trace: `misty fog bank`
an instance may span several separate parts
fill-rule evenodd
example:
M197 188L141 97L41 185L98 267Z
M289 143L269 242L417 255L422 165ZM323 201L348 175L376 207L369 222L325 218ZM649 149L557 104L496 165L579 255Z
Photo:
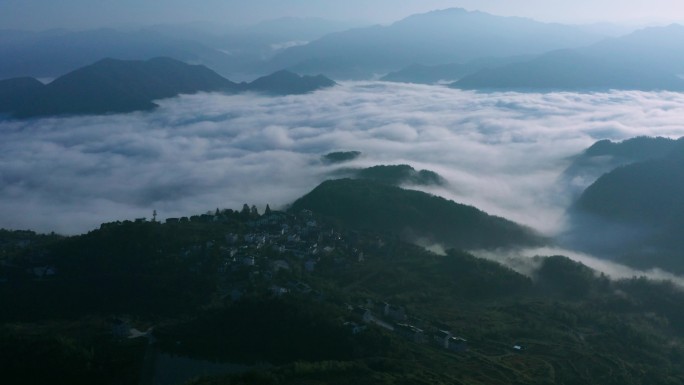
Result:
M534 278L536 273L541 266L542 258L560 255L582 264L592 269L598 274L603 274L613 280L637 278L642 277L657 281L669 281L684 289L684 277L669 272L658 268L653 268L645 270L636 269L616 262L603 259L587 254L560 248L548 247L534 248L504 251L474 251L476 256L498 262L522 274Z
M448 186L426 190L533 227L544 234L553 234L563 229L563 213L570 201L557 180L572 157L600 138L619 140L639 135L683 136L684 128L680 124L684 106L684 95L676 93L650 93L640 92L520 94L516 93L478 93L438 87L376 82L352 82L308 95L276 97L253 95L198 94L159 101L161 107L152 112L99 116L36 119L27 121L0 121L0 214L0 227L72 234L87 231L104 222L150 216L155 209L161 218L191 215L219 208L239 208L245 203L281 208L307 192L340 167L407 163L418 169L433 170L447 179ZM322 163L319 156L335 150L360 150L363 155L349 164L333 165Z

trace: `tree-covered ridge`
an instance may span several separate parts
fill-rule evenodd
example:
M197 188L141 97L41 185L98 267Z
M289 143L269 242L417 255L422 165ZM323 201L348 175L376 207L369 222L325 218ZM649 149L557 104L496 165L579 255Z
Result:
M50 373L34 371L23 383L41 383L48 374L50 383L127 383L150 370L154 376L154 354L181 354L194 359L246 364L250 371L194 380L193 384L405 383L432 384L537 384L541 383L666 384L683 382L684 314L676 304L684 300L681 290L669 284L658 284L642 279L615 282L563 257L537 258L537 271L529 278L500 265L453 249L440 256L394 238L352 229L307 210L288 213L269 210L262 215L246 204L241 211L221 210L188 218L171 218L165 223L145 221L110 223L82 236L64 238L54 237L12 255L11 263L3 263L0 270L17 273L0 285L3 308L0 331L4 355L26 362L50 361ZM155 340L153 345L119 336L120 331L109 332L120 316ZM18 377L25 365L14 359L0 361L3 372ZM29 267L45 263L56 269L56 275L37 277ZM456 347L450 350L436 340L445 330L455 337ZM5 232L7 240L25 235Z
M665 159L641 162L626 166L620 167L603 176L585 190L577 203L577 208L612 220L634 222L653 225L663 225L678 219L683 212L682 201L684 190L684 159L680 156L671 156Z
M593 183L604 174L610 172L619 167L652 159L660 159L665 157L676 148L677 144L682 141L663 137L654 137L640 136L617 142L606 139L596 142L580 154L574 157L559 179L559 183L563 185L563 189L571 194L574 199L578 199L584 189Z
M682 155L684 149L682 140L662 142L672 149L650 159L621 166L601 176L583 192L570 212L572 221L571 234L574 243L591 251L600 250L607 255L612 255L636 266L646 268L659 267L678 272L684 271L684 264L681 258L681 253L684 249L684 243L680 235L684 214L684 159ZM647 147L657 144L646 142Z
M356 179L366 179L397 186L404 184L413 185L422 185L426 186L433 185L442 185L446 184L445 179L435 172L428 170L416 170L412 167L405 164L399 165L382 165L374 166L359 170L353 174Z
M322 156L322 161L329 164L342 163L351 161L361 156L361 151L337 151L335 152L331 152Z
M336 169L331 173L331 177L338 179L347 178L369 180L374 182L396 186L444 186L448 184L445 178L433 171L427 170L417 170L411 166L406 164L400 164L396 165L377 165L364 168L342 168ZM359 156L353 152L347 153L332 153L325 156L324 161L328 163L343 163L354 159ZM332 155L333 159L327 159L328 155Z
M606 139L597 142L584 151L583 155L586 157L609 156L623 158L632 162L664 157L675 148L677 141L673 139L664 137L657 137L640 136L616 142Z
M464 205L422 192L404 189L370 180L339 179L326 181L292 204L292 210L308 209L338 222L343 226L362 230L395 235L410 241L414 241L423 238L429 242L438 243L451 247L471 249L476 248L493 248L506 246L539 244L544 241L531 230L499 217L491 216L471 206Z

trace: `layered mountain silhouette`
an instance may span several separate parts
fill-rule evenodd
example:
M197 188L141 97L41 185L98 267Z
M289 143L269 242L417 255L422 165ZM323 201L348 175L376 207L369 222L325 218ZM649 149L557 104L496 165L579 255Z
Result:
M681 230L684 226L684 139L670 142L646 142L646 149L638 150L638 157L648 159L619 167L605 174L587 188L582 194L571 211L572 227L570 240L587 250L621 258L640 267L650 267L657 266L684 272L684 260L680 257L684 251L684 239L681 235ZM663 155L657 155L650 150L661 148ZM629 154L634 155L633 149Z
M502 57L543 53L555 49L581 47L597 42L602 37L585 32L578 28L556 24L541 23L529 19L497 16L455 8L411 16L388 26L378 26L354 29L329 35L305 45L288 49L274 57L270 64L272 68L288 68L301 73L322 73L341 78L365 78L375 73L388 73L415 63L426 65L438 65L446 63L463 63L483 57Z
M367 179L382 183L394 185L410 184L415 185L442 185L446 183L443 177L433 171L427 170L417 170L406 164L400 165L379 165L359 170L355 173L355 177L359 179Z
M564 186L564 191L568 191L576 198L591 184L595 182L600 176L618 167L651 159L663 158L672 151L677 144L676 140L663 137L651 137L641 136L618 142L607 140L601 140L595 143L581 154L575 157L570 165L561 176L560 181Z
M328 78L322 75L310 76L301 76L285 70L281 70L270 75L259 78L250 83L242 83L238 86L240 90L255 91L278 95L299 94L304 94L318 89L335 86L335 82Z
M153 101L182 94L201 92L234 92L251 91L275 94L296 94L310 92L321 88L333 86L334 82L322 76L312 77L304 77L284 71L260 78L251 83L235 83L200 65L189 65L170 58L156 58L146 61L130 61L110 59L104 59L63 76L46 85L30 78L22 78L0 81L0 112L7 113L16 118L77 114L93 114L127 112L152 109L156 106Z
M451 82L455 81L463 77L488 68L498 68L509 64L521 62L531 59L531 56L514 56L512 57L475 59L463 64L456 63L437 65L431 65L413 64L398 71L392 72L379 79L383 81L423 84L431 84Z
M14 111L28 104L35 95L43 90L44 86L41 82L36 79L28 77L21 77L4 80L0 80L0 106L4 106L7 111ZM4 108L0 107L0 111Z
M468 249L493 248L517 245L531 245L540 244L544 241L530 229L502 218L489 215L471 206L464 205L422 192L402 189L398 187L368 179L339 179L324 182L307 194L293 203L291 209L295 212L307 209L333 219L343 225L352 228L399 236L410 241L422 240L441 244L445 246Z
M337 151L335 152L331 152L322 156L321 159L324 163L331 164L342 163L351 161L361 156L361 151Z
M338 177L343 177L357 179L362 179L371 180L380 183L398 186L405 185L428 186L438 186L447 184L445 179L436 172L428 170L417 170L406 164L401 164L397 165L380 165L359 169L350 168L337 170L334 174Z
M33 31L0 30L0 79L22 76L30 76L40 78L55 78L105 57L114 57L127 60L146 60L157 57L172 57L185 62L205 65L223 76L234 78L239 74L254 75L262 75L268 73L254 72L257 64L294 45L301 45L331 33L359 26L360 24L313 18L289 17L265 21L249 26L216 26L205 23L169 24L148 26L134 30L98 29L78 31L63 30Z
M577 208L612 220L625 221L655 225L660 225L677 219L684 214L684 140L679 140L667 156L663 158L634 163L630 165L619 167L601 177L584 191L577 204Z
M144 30L129 32L118 31L113 29L99 29L77 32L62 30L53 30L41 32L16 32L1 31L0 35L7 35L6 39L0 39L0 57L4 57L0 64L0 78L9 78L21 76L30 76L40 78L56 78L106 57L114 57L126 60L147 60L157 57L172 57L185 62L201 63L225 74L229 73L235 59L226 53L185 37L171 37L152 30Z
M582 49L580 51L590 56L599 58L613 66L623 66L629 68L647 68L652 71L679 75L684 74L684 26L679 24L672 24L668 26L645 28L624 36L605 40Z
M677 25L666 27L650 28L638 31L620 38L608 39L585 48L552 51L526 62L512 64L498 68L489 68L464 77L451 85L457 88L472 89L557 90L606 90L611 89L644 90L666 90L679 91L684 90L684 80L678 76L684 73L684 27Z

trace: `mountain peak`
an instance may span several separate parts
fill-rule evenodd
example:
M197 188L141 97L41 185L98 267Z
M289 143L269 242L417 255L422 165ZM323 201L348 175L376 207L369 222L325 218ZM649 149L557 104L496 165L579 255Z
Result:
M337 84L334 81L322 75L312 76L302 76L287 70L281 70L269 75L257 79L248 85L246 89L280 95L293 94L302 94L311 92L323 88L331 87Z
M239 85L224 78L203 65L192 65L167 57L157 57L145 61L133 60L122 60L109 57L71 72L46 85L33 78L17 78L0 81L0 112L8 113L18 118L58 115L118 113L154 109L154 100L201 92L217 92L257 91L279 95L300 94L314 91L321 88L335 86L335 82L321 75L315 76L301 76L285 70L263 77L249 84L243 83Z

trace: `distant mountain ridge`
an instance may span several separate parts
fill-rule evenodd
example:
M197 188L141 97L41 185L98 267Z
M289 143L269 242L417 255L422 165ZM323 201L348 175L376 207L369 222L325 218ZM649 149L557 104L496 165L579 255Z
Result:
M97 29L86 31L53 30L40 32L24 32L0 31L0 36L7 35L5 39L0 38L0 57L4 57L0 64L0 78L9 78L21 76L30 76L40 78L53 78L58 77L107 57L114 57L125 60L147 60L157 57L172 57L185 62L201 63L217 70L230 67L233 60L230 55L187 38L173 38L152 30L128 31L120 31L113 29Z
M412 64L435 65L447 63L462 63L479 58L539 54L555 49L581 47L598 41L603 37L585 32L575 27L537 22L529 19L496 16L481 12L473 12L458 8L453 8L410 16L388 26L377 26L355 29L327 35L306 45L290 48L275 56L270 63L271 68L288 68L301 73L323 73L340 78L367 78L373 74L394 71Z
M526 62L516 63L493 69L485 69L464 77L451 85L456 88L469 89L550 91L557 90L596 90L600 91L612 89L627 90L659 90L684 91L684 80L679 77L684 71L684 26L672 25L668 27L657 27L640 30L623 37L608 39L585 48L552 51Z
M430 65L414 64L383 76L380 80L384 81L414 83L419 84L434 84L442 82L452 82L466 76L487 68L498 68L513 63L523 62L528 60L532 57L530 55L499 58L485 58L472 60L463 64L459 63L444 64L438 65Z
M213 71L201 65L191 65L169 58L155 58L145 61L130 61L111 59L105 59L67 74L45 85L32 78L11 79L0 81L0 112L8 113L15 118L77 114L93 114L127 112L151 109L157 107L152 101L184 94L202 92L239 92L250 91L281 95L290 94L300 94L335 85L333 81L322 76L300 76L286 71L282 71L258 79L250 83L236 83L222 77Z
M239 86L240 90L262 92L279 95L298 94L304 94L321 88L325 88L334 86L335 82L322 75L310 76L301 76L286 70L281 70L270 75L259 78L250 83L241 83Z

